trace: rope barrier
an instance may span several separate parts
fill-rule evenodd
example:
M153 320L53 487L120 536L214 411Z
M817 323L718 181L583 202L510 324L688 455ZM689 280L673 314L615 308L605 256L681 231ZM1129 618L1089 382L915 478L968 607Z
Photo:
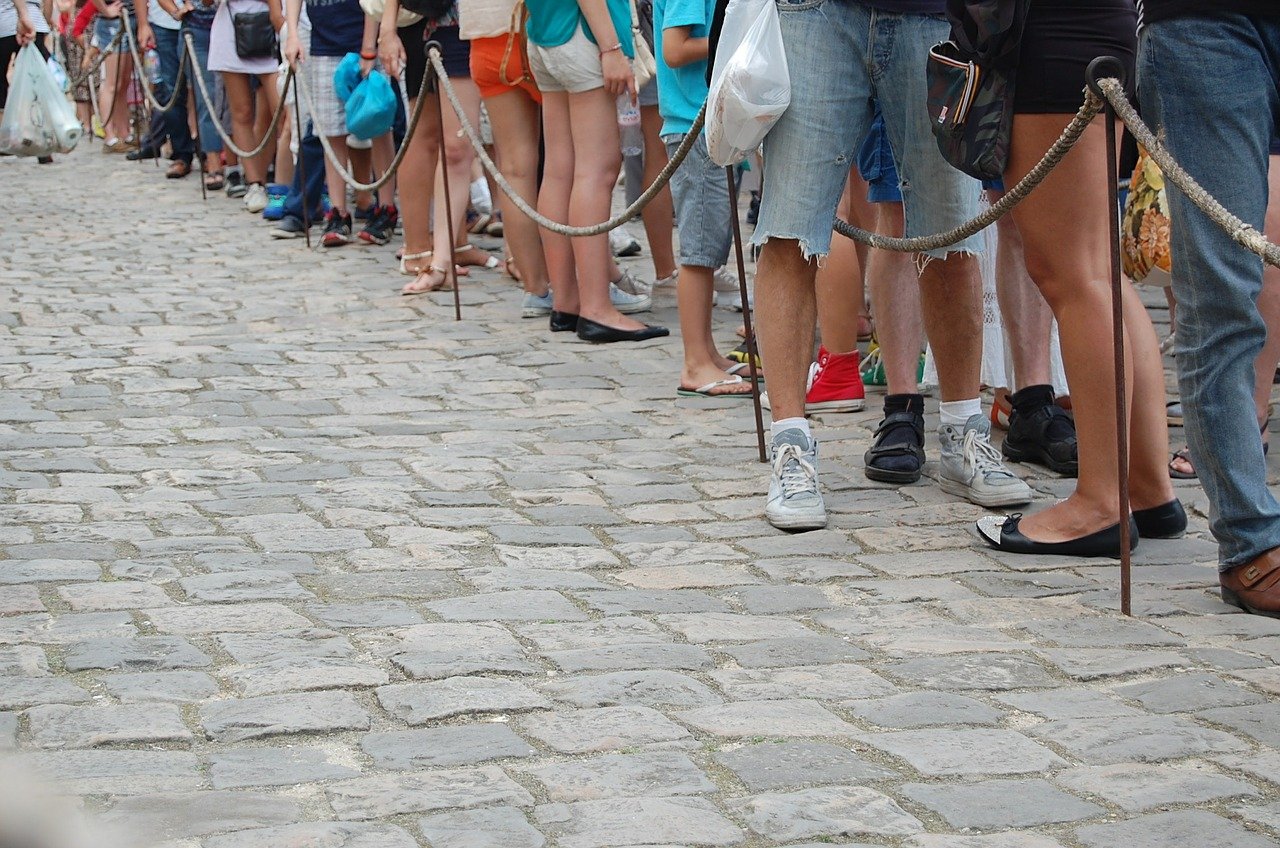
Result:
M645 192L632 204L610 220L589 226L571 226L546 218L530 205L507 181L484 149L483 141L469 121L445 70L438 51L433 50L428 53L428 60L453 108L482 165L499 187L521 211L546 230L570 237L585 237L596 236L617 228L638 217L651 200L663 189L696 142L704 124L706 105L701 108L692 126L673 156Z
M79 75L71 79L69 86L72 89L92 79L123 36L123 27L105 47L100 50L99 55L88 68L79 73Z
M210 121L226 147L242 159L251 159L263 152L274 139L287 103L287 96L290 84L295 80L294 68L289 68L283 89L269 125L258 145L253 150L245 150L237 146L217 117L216 103L209 94L203 73L192 73L202 97L207 107ZM183 37L188 57L192 64L193 69L200 67L193 41L189 32L184 32Z
M398 170L406 154L411 140L417 128L427 98L423 95L428 91L428 78L425 73L406 127L406 132L402 141L385 173L372 183L363 183L355 178L334 151L328 137L321 133L316 133L328 160L335 168L345 183L356 191L364 191L375 192L392 179ZM305 108L310 115L316 114L305 74L294 73L294 80L300 109Z
M182 50L177 77L168 103L163 103L155 96L153 86L145 74L145 63L138 50L136 39L129 24L128 10L122 8L121 12L124 20L122 31L127 34L126 39L138 73L139 88L152 109L161 112L167 112L176 105L181 91L188 60L186 52Z

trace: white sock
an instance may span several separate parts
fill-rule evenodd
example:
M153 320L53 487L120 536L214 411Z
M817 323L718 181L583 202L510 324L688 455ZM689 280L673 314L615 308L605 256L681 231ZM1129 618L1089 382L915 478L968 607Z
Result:
M796 417L773 421L771 424L771 440L776 439L779 433L789 429L800 429L808 439L812 440L812 436L809 423L805 417Z
M941 423L945 425L957 425L962 426L967 423L969 418L982 412L981 402L979 398L974 399L940 403L940 411Z

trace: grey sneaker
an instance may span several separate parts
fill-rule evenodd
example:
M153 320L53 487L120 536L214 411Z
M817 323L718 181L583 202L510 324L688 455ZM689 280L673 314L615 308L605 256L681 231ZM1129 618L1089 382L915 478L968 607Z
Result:
M616 288L630 295L647 295L651 294L652 288L648 283L638 279L625 270L621 269L621 277L612 283Z
M939 484L943 491L985 507L1002 507L1028 503L1033 499L1030 487L1006 468L999 452L989 441L990 425L988 418L981 413L968 418L965 426L943 425L938 429L941 449Z
M526 292L523 297L521 318L537 318L551 315L553 305L553 295L549 289L546 294L541 296Z
M615 257L628 257L640 255L642 249L640 243L622 226L608 232L609 245Z
M617 286L611 283L609 288L611 301L614 307L622 314L631 314L650 310L652 304L652 297L648 294L628 294Z
M766 518L774 528L786 530L808 530L825 528L827 524L825 505L818 484L816 468L817 452L816 442L805 436L800 429L792 428L777 434L772 443L772 474L765 511Z

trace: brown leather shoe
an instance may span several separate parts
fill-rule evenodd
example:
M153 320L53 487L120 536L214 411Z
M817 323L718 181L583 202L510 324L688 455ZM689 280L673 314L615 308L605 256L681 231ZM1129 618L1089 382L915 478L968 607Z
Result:
M1238 607L1249 613L1276 618L1280 618L1280 546L1270 550L1251 561L1220 574L1221 596L1224 602Z

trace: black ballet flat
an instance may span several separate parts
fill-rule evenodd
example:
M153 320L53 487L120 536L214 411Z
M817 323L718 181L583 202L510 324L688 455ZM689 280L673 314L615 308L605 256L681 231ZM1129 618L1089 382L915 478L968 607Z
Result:
M1118 523L1099 531L1076 539L1060 542L1041 542L1030 539L1019 531L1019 524L1023 514L1011 514L1001 521L998 517L993 516L979 520L977 526L978 534L994 548L1013 553L1091 557L1119 557L1121 541L1120 527ZM1134 550L1138 545L1139 535L1134 519L1130 516L1130 551Z
M577 335L579 339L594 343L607 343L629 341L642 341L654 338L669 336L668 328L646 324L641 330L620 330L579 316L577 323Z
M1179 499L1175 499L1165 504L1147 509L1133 511L1133 517L1140 537L1152 539L1175 539L1184 536L1187 526L1187 516Z
M557 311L553 310L550 314L550 331L554 333L557 332L572 332L576 331L579 318L578 314Z

